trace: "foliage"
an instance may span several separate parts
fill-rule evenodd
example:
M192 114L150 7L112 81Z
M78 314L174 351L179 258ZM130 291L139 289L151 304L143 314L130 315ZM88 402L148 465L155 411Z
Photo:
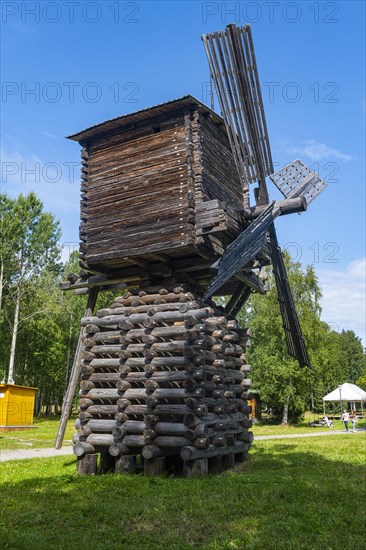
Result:
M152 478L131 475L77 476L75 459L71 456L48 459L26 460L2 464L2 548L55 549L70 548L80 550L91 544L94 550L128 548L185 550L191 548L206 550L280 548L286 550L301 548L309 550L364 548L364 537L362 504L364 496L364 440L362 434L318 438L263 441L254 443L249 462L225 474L192 479L164 477ZM52 509L52 516L44 512Z
M321 310L320 306L321 292L313 267L309 266L304 269L299 262L293 262L289 256L285 255L289 279L312 367L300 369L297 363L288 356L273 274L268 274L269 291L266 296L252 295L247 311L243 315L242 322L253 329L252 347L249 352L249 361L254 365L252 377L254 388L260 391L261 400L268 405L276 421L286 421L286 416L293 421L299 420L304 411L309 409L322 412L322 397L340 384L349 381L355 381L365 368L365 355L360 341L352 331L335 332L320 319Z
M39 278L45 270L51 275L56 276L58 269L58 262L60 251L58 243L61 235L59 224L51 213L44 212L42 203L33 192L26 196L20 195L14 200L2 194L0 199L1 213L1 229L5 237L2 241L0 249L1 261L1 284L6 302L6 311L12 334L9 353L8 381L12 383L13 379L18 333L21 324L24 320L22 307L27 300L31 299L37 285ZM32 310L31 317L38 315L38 310ZM4 326L4 316L1 322ZM1 328L6 331L6 325Z

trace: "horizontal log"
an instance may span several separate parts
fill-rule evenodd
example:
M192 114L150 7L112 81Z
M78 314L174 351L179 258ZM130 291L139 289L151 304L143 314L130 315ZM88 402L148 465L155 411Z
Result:
M137 421L127 420L127 421L123 423L123 428L127 433L136 434L142 434L144 430L146 427L146 425L144 421Z
M116 414L118 410L117 405L92 405L87 408L86 412L87 414L98 415L112 415Z
M143 381L134 382L130 382L124 379L118 379L120 380L116 381L116 386L119 391L122 392L128 390L126 389L143 387Z
M86 454L92 454L96 452L96 451L95 447L91 444L84 442L79 442L73 446L73 452L77 457L81 457L85 455Z
M184 307L180 306L183 311L159 312L153 315L153 319L159 323L164 322L184 321L197 323L196 322L197 319L205 319L211 313L212 309L210 308L204 308L192 310L184 311Z
M87 364L82 364L80 368L81 374L84 375L89 375L93 373L94 373L94 368Z
M210 443L210 439L207 437L195 437L193 441L193 446L200 449L204 449L208 448Z
M191 333L192 332L183 325L179 326L173 325L172 326L158 327L153 328L150 333L152 337L161 338L173 338L178 336L184 339L188 338Z
M189 395L185 389L159 388L154 391L153 396L154 397L158 399L171 400L181 399L185 399Z
M146 459L151 459L159 457L164 456L164 452L162 449L155 445L145 445L142 450L142 456Z
M186 367L190 364L189 363L185 357L173 356L168 356L164 357L155 357L151 359L151 364L156 367Z
M154 445L156 445L161 448L173 448L178 449L184 446L189 445L191 444L191 440L180 436L168 436L158 435L154 440Z
M116 426L116 422L113 418L113 420L99 419L92 419L94 420L89 420L84 426L84 427L89 429L93 432L106 433L111 433L112 431Z
M92 431L91 429L84 426L80 426L82 427L77 428L79 439L79 441L85 441L88 435L89 435L93 432ZM77 443L76 439L72 441L74 442L72 443Z
M158 382L167 382L184 381L190 374L183 370L175 371L177 370L169 371L153 371L149 377L150 380L155 380ZM129 372L125 375L125 379L129 382L143 382L147 380L146 372L145 371L141 372Z
M114 418L116 421L117 422L122 423L126 422L129 418L129 417L126 413L120 412L116 412L114 416Z
M211 444L212 444L216 447L222 447L226 445L226 434L224 433L220 433L215 435L211 438Z
M105 344L101 345L93 345L90 349L90 354L91 352L94 356L90 358L92 359L95 358L95 354L101 354L116 355L123 349L121 344Z
M120 359L106 358L102 359L98 358L99 359L93 359L90 364L93 368L117 368L121 365Z
M125 455L134 454L136 453L135 449L132 449L126 445L122 443L114 442L109 447L108 451L110 455L116 457L121 455Z
M191 351L192 355L190 356L195 356L195 352L193 346L190 346L186 341L182 340L177 340L175 341L173 340L169 342L158 342L151 345L151 349L160 353L162 352L164 353L168 352L175 353L180 353L182 354Z
M168 404L160 404L160 403L154 407L154 414L159 415L173 415L180 416L180 415L184 416L188 411L188 409L186 405L178 405L170 403Z
M134 405L132 404L127 406L124 410L125 414L126 414L130 417L132 415L141 416L147 414L148 410L148 409L147 405Z
M247 431L243 431L242 433L238 435L238 439L241 441L245 442L252 443L254 436L253 432Z
M149 360L144 357L132 357L124 360L120 360L124 367L138 368L142 368L147 364L149 363ZM122 369L120 369L120 372L122 372Z
M243 418L245 419L241 420L240 425L245 428L249 428L252 427L253 423L253 421L249 418Z
M145 295L138 296L132 296L125 298L117 298L114 303L121 303L132 306L139 300L144 304L153 304L159 300L163 300L166 302L175 302L182 299L185 302L194 300L194 295L189 292L183 292L176 293L167 291L165 294L159 294L159 292L153 293L145 293Z
M125 445L128 447L138 448L142 448L145 444L145 440L144 436L140 435L128 434L130 435L126 435L123 439L123 445Z
M125 391L123 395L125 399L132 400L144 400L147 398L147 394L145 388L130 388Z
M88 436L86 441L92 445L96 447L101 447L110 446L113 442L113 436L110 434L105 434L93 433Z
M125 330L121 330L120 333L120 342L123 344L133 343L133 342L142 340L142 338L150 333L149 329L145 328L135 328L127 331Z
M118 371L116 372L94 372L86 378L90 381L95 382L113 382L113 383L120 379L121 377L120 373Z
M92 334L100 331L99 326L91 323L86 323L84 330L86 334Z
M112 433L113 438L115 441L123 439L127 434L127 432L122 426L118 426L113 428Z
M148 414L144 417L144 421L146 425L147 426L151 427L153 426L159 422L159 416L152 414Z
M252 365L245 364L240 367L241 372L245 373L253 371L252 370Z
M180 436L186 437L190 430L183 423L169 422L162 422L158 421L153 427L154 431L159 435L163 435Z
M236 444L230 447L216 447L211 445L206 449L203 450L190 446L183 447L180 452L180 456L183 461L195 460L199 459L210 458L216 456L222 456L233 453L234 454L245 452L249 450L250 444Z
M280 213L279 215L285 215L289 214L302 212L307 210L307 202L305 197L296 197L294 198L287 198L283 200L279 201L275 201L274 209L279 209ZM251 220L256 218L262 213L266 206L259 205L244 209L244 215L246 219Z
M87 422L91 419L94 419L94 415L88 412L80 412L79 415L79 420L81 424L85 424ZM76 424L75 422L75 426L76 428Z
M117 400L121 397L117 389L107 388L109 389L103 388L94 388L87 393L85 394L81 391L79 395L84 399L89 399L93 400L98 399L104 399ZM94 403L89 403L92 404Z
M94 401L93 400L89 398L83 398L85 397L81 398L80 397L79 404L79 409L82 410L86 409L92 405L94 405Z
M107 342L112 344L113 343L118 343L121 336L121 332L120 330L112 331L100 331L98 328L98 332L96 332L89 338L95 343L103 342L105 343Z

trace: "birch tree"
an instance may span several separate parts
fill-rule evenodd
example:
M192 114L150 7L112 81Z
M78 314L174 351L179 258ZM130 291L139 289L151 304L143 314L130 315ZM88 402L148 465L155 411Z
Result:
M18 332L21 321L21 311L22 301L39 275L45 269L57 271L57 263L60 254L59 241L61 234L58 222L51 213L44 212L42 202L33 192L24 197L21 193L15 200L1 197L4 213L2 217L3 243L1 248L3 252L2 261L4 274L9 265L6 283L9 296L14 302L14 308L7 380L9 384L14 383L14 370ZM3 275L2 285L6 280Z

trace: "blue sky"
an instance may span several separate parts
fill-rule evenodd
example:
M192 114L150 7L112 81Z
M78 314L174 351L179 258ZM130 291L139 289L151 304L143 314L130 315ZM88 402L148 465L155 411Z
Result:
M218 30L231 22L252 26L274 162L279 166L298 158L319 171L330 186L304 214L284 217L277 222L280 242L303 264L314 264L324 290L323 317L337 329L351 328L364 338L365 320L364 300L365 284L365 127L365 3L356 1L336 2L278 1L256 2L135 2L110 0L95 2L81 1L3 1L1 5L2 29L2 88L1 111L2 190L12 195L33 190L43 199L46 209L53 211L61 222L66 250L77 247L79 215L79 146L63 137L104 120L191 93L204 102L210 102L207 92L208 67L200 37L202 33ZM270 183L271 198L279 195Z

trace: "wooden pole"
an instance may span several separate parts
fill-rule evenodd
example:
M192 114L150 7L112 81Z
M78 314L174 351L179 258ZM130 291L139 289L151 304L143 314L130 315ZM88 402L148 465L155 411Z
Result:
M63 402L61 416L54 447L59 450L62 446L67 424L71 413L73 401L80 373L80 367L82 347L82 339L84 335L84 328L82 328L80 333L71 373L68 388ZM85 317L92 315L94 310L98 294L98 287L93 287L90 291L88 298L87 307L85 313Z

